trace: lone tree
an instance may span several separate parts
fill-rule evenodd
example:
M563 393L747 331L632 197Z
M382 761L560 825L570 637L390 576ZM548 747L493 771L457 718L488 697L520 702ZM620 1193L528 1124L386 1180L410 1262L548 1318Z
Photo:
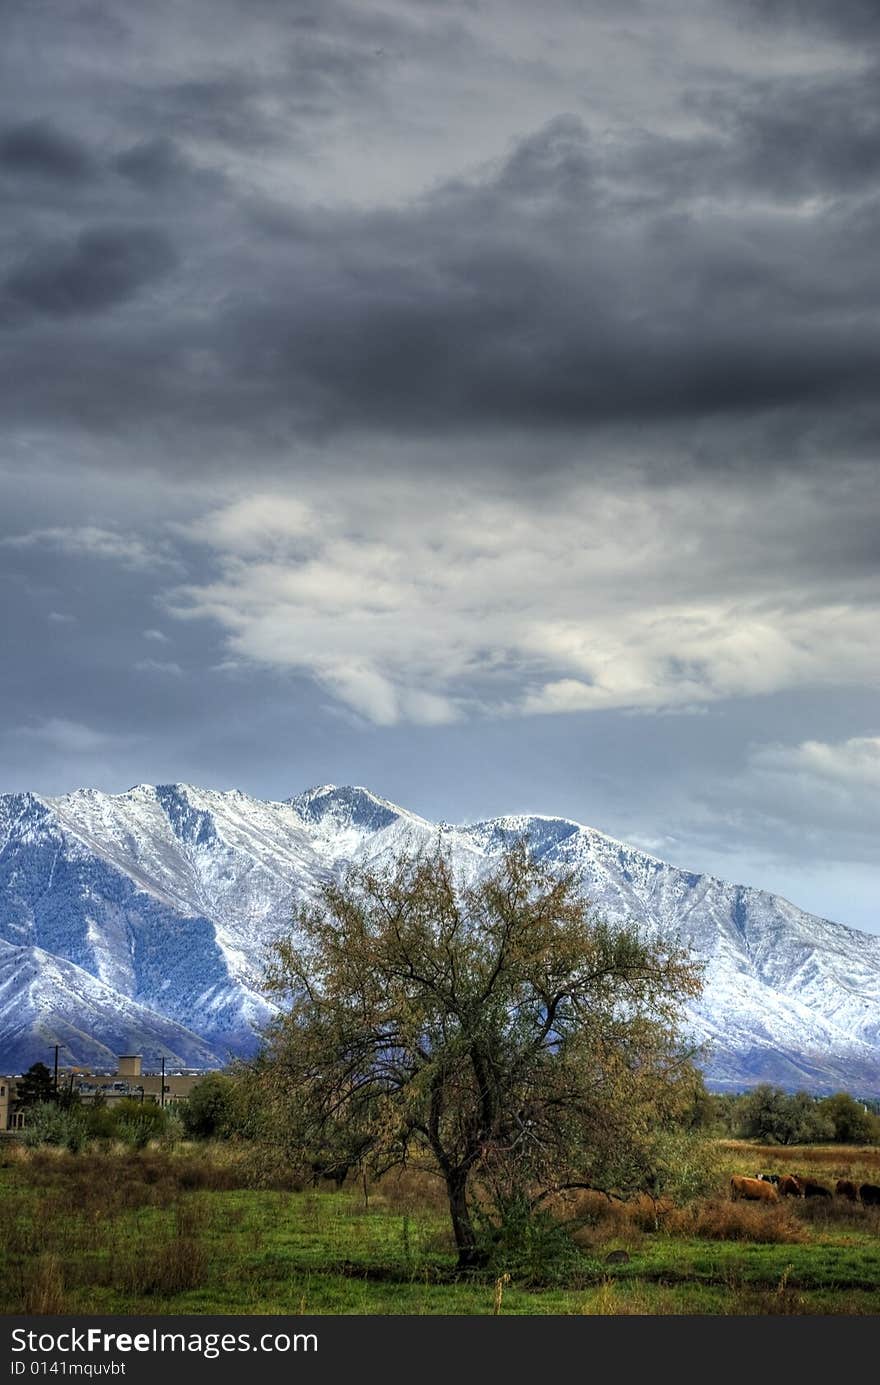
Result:
M16 1086L16 1103L18 1107L24 1108L51 1101L55 1096L53 1074L43 1062L35 1062L18 1080Z
M384 872L358 868L324 888L317 904L298 913L296 935L277 945L268 985L284 1002L255 1071L292 1151L308 1167L360 1161L378 1173L414 1160L432 1168L444 1181L461 1269L480 1265L483 1252L473 1223L476 1197L501 1222L516 1198L533 1208L553 1193L577 1187L624 1192L655 1185L659 1141L693 1096L695 1074L676 1036L681 1002L699 991L698 972L685 953L595 919L574 874L555 874L532 858L525 843L512 844L494 872L469 884L458 879L446 856L405 855Z

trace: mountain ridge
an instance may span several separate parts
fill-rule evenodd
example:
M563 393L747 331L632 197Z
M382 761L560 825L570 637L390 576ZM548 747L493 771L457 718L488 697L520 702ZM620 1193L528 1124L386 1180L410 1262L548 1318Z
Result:
M403 848L431 845L440 836L459 870L470 878L489 868L511 836L527 835L534 850L551 864L579 869L587 896L613 923L631 919L642 929L686 942L707 965L704 998L689 1010L688 1024L696 1040L712 1044L706 1075L717 1086L745 1086L763 1078L825 1090L847 1086L866 1095L880 1094L880 937L808 914L779 895L671 866L660 858L569 818L540 814L508 814L465 825L435 824L360 785L318 785L283 800L259 800L237 789L215 790L179 783L135 786L119 795L83 788L58 797L24 793L0 795L0 942L8 949L37 948L44 977L55 967L76 967L59 982L69 1014L44 984L29 1001L22 985L0 985L0 1065L45 1053L48 1038L60 1024L68 1062L78 1059L94 1003L105 1048L133 1029L146 1056L205 1066L254 1049L257 1033L274 1011L261 990L262 967L272 940L290 924L295 907L354 861L388 862ZM104 987L97 997L83 977ZM4 952L5 964L10 976L19 975Z

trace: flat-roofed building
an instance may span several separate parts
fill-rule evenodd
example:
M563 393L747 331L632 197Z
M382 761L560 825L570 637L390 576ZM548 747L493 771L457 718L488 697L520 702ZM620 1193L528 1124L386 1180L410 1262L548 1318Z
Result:
M120 1055L115 1072L95 1072L83 1067L63 1068L58 1075L59 1092L75 1092L83 1103L98 1101L114 1105L121 1101L141 1101L166 1107L174 1107L187 1100L194 1086L206 1075L205 1070L165 1073L144 1073L142 1055ZM26 1122L26 1110L16 1108L16 1076L0 1076L0 1134L22 1129Z
M0 1134L21 1129L24 1124L24 1113L16 1109L16 1077L7 1075L0 1075Z

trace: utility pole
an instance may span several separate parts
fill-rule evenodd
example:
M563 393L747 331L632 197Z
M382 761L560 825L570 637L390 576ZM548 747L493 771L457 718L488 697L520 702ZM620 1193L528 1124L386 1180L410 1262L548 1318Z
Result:
M161 1060L161 1099L160 1104L162 1109L164 1109L165 1103L165 1057L163 1056Z
M54 1080L53 1089L55 1098L57 1099L58 1091L58 1076L59 1054L59 1045L55 1043L54 1050Z

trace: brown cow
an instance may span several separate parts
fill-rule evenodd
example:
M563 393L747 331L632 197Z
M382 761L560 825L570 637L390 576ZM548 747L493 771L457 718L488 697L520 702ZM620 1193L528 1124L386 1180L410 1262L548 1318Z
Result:
M838 1178L835 1189L837 1196L845 1198L853 1202L858 1201L858 1187L852 1181Z
M779 1193L783 1196L789 1196L800 1197L804 1196L803 1190L800 1179L796 1175L788 1174L782 1177L778 1186Z
M731 1180L731 1194L732 1200L742 1199L769 1202L774 1202L778 1200L778 1194L776 1188L773 1184L760 1179L736 1175L732 1175Z
M876 1205L880 1206L880 1186L868 1183L863 1183L859 1189L861 1200L865 1205Z

